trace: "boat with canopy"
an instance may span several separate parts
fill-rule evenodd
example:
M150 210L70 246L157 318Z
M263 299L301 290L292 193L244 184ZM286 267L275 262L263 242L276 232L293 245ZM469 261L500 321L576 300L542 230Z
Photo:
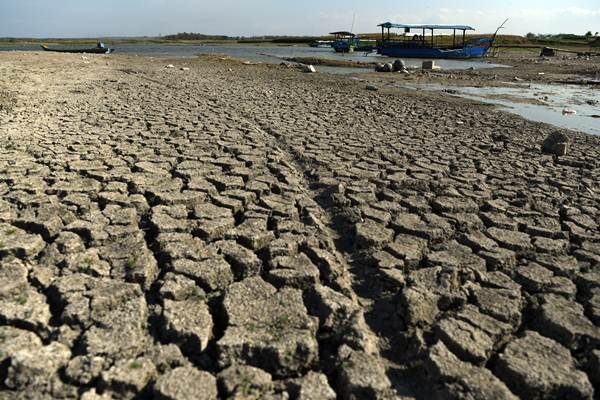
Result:
M476 30L470 26L462 25L401 24L386 22L378 25L381 29L382 36L377 48L379 54L390 57L423 58L462 59L483 57L492 46L496 35L491 38L479 38L466 40L466 32ZM452 31L452 35L434 35L438 30ZM404 35L391 35L391 29L399 29L403 30Z

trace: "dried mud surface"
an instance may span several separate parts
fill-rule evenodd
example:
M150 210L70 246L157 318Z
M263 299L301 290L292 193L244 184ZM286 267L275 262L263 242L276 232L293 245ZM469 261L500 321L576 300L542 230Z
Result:
M10 107L0 107L0 399L79 398L88 399L209 399L213 398L348 399L454 398L459 399L591 399L600 389L600 138L569 133L572 143L567 157L541 155L540 142L555 129L459 99L428 93L366 91L363 83L343 77L308 74L273 66L251 66L209 59L169 61L138 58L25 53L0 54L0 88L10 89Z

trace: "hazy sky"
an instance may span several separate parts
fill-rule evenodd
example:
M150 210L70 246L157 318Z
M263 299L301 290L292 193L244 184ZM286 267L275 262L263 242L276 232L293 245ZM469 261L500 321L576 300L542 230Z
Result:
M455 23L472 25L481 33L493 31L506 18L510 18L504 33L524 34L528 32L545 33L569 32L582 34L588 31L600 31L600 0L454 0L412 1L390 0L304 0L298 1L276 0L49 0L0 0L0 36L31 37L137 36L152 36L186 31L237 36L268 35L320 35L335 30L350 30L356 12L355 32L377 32L377 23L388 21L406 23Z

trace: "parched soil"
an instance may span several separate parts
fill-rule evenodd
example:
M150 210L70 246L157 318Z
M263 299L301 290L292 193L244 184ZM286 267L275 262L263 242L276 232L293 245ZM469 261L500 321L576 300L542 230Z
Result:
M302 73L278 66L250 65L214 59L178 60L29 53L0 54L0 84L16 95L16 107L0 117L0 398L165 399L259 398L278 399L516 399L592 399L600 389L600 138L567 132L571 141L568 156L542 155L539 143L556 129L443 94L365 90L365 83L344 77Z

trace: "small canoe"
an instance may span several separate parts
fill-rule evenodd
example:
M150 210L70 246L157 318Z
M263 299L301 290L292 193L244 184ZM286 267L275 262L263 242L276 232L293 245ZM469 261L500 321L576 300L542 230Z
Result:
M109 54L113 52L115 50L107 48L97 47L86 49L51 49L44 45L41 45L44 51L56 52L67 53L77 53L100 54Z

